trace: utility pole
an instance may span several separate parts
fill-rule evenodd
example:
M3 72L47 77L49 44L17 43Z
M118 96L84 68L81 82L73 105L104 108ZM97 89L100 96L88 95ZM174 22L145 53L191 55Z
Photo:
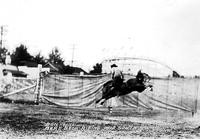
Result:
M72 52L72 56L71 67L73 67L74 57L75 45L74 43L73 45Z
M3 48L3 26L1 26L1 37L0 44L0 48Z

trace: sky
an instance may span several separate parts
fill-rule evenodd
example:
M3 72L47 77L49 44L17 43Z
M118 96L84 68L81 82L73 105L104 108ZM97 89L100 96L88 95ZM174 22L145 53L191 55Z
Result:
M28 48L29 52L34 55L40 52L46 57L54 47L58 47L66 63L69 64L72 59L73 46L75 46L74 53L74 64L89 70L95 64L107 58L114 57L143 57L159 61L168 65L183 75L192 75L196 74L200 75L200 0L72 0L0 0L0 25L4 26L5 32L3 37L5 46L11 51L21 44L25 44Z

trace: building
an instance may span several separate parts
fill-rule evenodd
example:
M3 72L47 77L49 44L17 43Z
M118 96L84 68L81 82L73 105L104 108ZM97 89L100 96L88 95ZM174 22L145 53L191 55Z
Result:
M27 77L28 74L20 70L19 69L17 66L9 65L0 64L0 71L1 73L0 74L4 76L5 75L9 73L11 73L13 77Z

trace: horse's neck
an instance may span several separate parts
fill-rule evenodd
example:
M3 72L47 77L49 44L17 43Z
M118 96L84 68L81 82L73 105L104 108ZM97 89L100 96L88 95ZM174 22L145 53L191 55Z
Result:
M127 89L128 88L134 88L134 87L136 84L137 83L136 78L130 78L132 79L128 79L126 82Z
M133 84L137 83L137 78L132 78L131 77L130 82Z

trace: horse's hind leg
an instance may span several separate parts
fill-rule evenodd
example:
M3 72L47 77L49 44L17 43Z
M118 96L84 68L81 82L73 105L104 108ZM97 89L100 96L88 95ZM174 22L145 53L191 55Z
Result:
M113 93L111 92L114 92L114 89L110 88L106 88L103 92L103 94L101 98L102 99L97 100L96 103L99 103L99 101L101 105L103 105L105 101L112 97L113 97Z
M101 97L100 99L96 100L96 104L100 102L102 99Z
M103 105L105 102L106 101L114 96L110 95L105 98L102 98L103 101L99 104Z

